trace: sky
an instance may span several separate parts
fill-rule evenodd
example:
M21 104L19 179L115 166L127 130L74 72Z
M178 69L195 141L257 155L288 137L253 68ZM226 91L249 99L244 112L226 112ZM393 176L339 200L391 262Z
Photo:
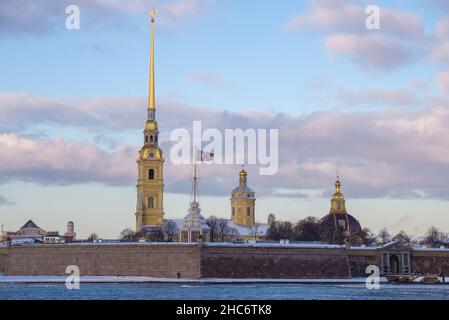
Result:
M392 234L401 230L421 236L432 224L449 233L449 14L449 2L442 0L425 1L412 0L381 1L319 0L297 1L179 0L164 1L124 0L1 0L0 5L0 222L6 230L15 231L30 218L44 229L64 232L67 221L72 220L80 238L96 231L103 238L116 238L124 228L135 228L137 153L142 144L148 91L149 33L149 10L157 7L155 48L156 94L157 116L165 159L165 191L164 208L166 217L179 218L186 215L190 197L190 165L173 165L168 159L173 143L169 141L170 133L179 127L191 131L193 121L200 120L204 128L279 129L279 169L274 176L260 176L258 165L247 165L249 185L256 191L256 221L265 222L269 213L274 213L278 219L295 221L310 216L322 217L328 213L337 172L340 176L348 210L362 225L376 232L386 226ZM230 191L237 185L240 165L201 165L200 198L203 216L230 217ZM367 5L380 7L379 30L368 30L365 25ZM67 5L78 5L80 12L80 29L66 29Z

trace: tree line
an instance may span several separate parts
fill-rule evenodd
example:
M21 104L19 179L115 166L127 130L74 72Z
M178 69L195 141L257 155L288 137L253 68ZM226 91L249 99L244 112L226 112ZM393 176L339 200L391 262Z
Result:
M367 227L357 232L352 231L346 232L342 229L333 230L329 231L322 227L319 220L314 217L308 217L299 221L295 224L289 221L276 221L271 224L267 232L267 240L277 241L282 240L310 242L320 242L338 244L348 243L352 245L383 245L393 241L397 241L406 244L418 244L430 247L439 247L445 245L448 235L434 226L429 228L423 237L415 239L408 235L405 231L401 231L392 236L386 228L381 229L379 233L374 235Z
M265 240L272 241L276 241L285 240L303 242L317 242L335 244L339 244L348 243L352 245L383 245L393 241L397 241L406 244L418 244L430 247L439 247L446 244L446 240L449 236L434 226L430 227L423 237L414 239L405 232L401 231L394 235L390 235L387 229L383 228L377 235L366 228L358 232L353 231L348 233L341 229L334 231L327 230L321 226L320 220L315 217L308 217L295 223L288 221L274 221L268 228ZM178 228L175 222L171 220L165 220L162 228L149 235L143 235L128 228L123 230L120 235L120 239L124 241L137 241L143 238L152 241L166 241L170 242L174 241L177 237ZM238 231L229 224L229 220L211 216L205 220L210 229L210 241L215 242L223 242L237 239L239 236ZM89 236L89 240L98 239L98 235L94 233ZM256 239L258 224L253 229L252 235Z

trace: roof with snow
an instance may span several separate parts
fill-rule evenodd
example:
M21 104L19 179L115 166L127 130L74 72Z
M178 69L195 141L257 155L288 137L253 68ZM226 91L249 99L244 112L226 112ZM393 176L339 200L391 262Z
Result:
M21 229L30 228L39 228L31 219L27 221L21 228Z
M231 220L227 219L229 224L229 227L235 229L240 236L254 236L255 231L257 236L265 236L269 227L270 226L266 223L256 223L256 227L248 227L236 224ZM183 226L184 220L184 219L177 218L175 219L166 219L173 221L176 225L177 229L179 229ZM254 230L257 229L256 231Z

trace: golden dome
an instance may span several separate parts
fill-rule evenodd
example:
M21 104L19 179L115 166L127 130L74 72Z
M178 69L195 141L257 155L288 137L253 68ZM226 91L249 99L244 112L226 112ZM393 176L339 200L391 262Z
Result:
M148 120L145 125L145 126L144 130L147 131L147 130L150 131L157 131L158 129L157 122L150 120Z
M247 172L243 169L242 169L239 174L241 178L246 177L247 177Z

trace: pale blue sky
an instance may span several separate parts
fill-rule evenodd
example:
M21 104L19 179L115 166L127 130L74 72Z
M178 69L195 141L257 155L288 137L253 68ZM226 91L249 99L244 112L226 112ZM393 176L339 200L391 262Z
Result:
M444 31L445 7L438 1L335 1L335 21L307 21L330 7L322 1L249 1L175 0L156 2L160 14L156 24L156 83L159 126L165 138L189 110L205 115L216 114L217 120L226 111L233 115L256 110L268 118L271 114L282 113L288 128L288 138L279 155L285 165L275 184L250 174L250 184L259 194L256 219L263 222L271 211L280 219L296 220L311 215L321 217L327 213L337 166L342 169L343 186L351 212L363 225L377 232L383 225L394 231L403 229L411 233L423 233L432 223L449 232L449 183L440 181L449 171L448 140L434 138L446 135L437 115L446 114L449 85L436 79L447 70L449 60L434 57L449 39ZM73 220L81 237L95 230L103 237L116 237L124 227L134 227L135 189L130 177L134 169L123 169L126 180L107 172L91 179L77 179L74 175L92 175L87 165L81 168L67 164L58 170L56 163L72 161L69 147L67 157L54 156L63 153L65 144L76 143L81 151L88 143L114 157L117 147L127 146L135 155L141 143L148 83L149 21L145 10L153 5L151 1L119 1L108 4L73 0L67 3L80 5L82 29L70 31L64 28L66 2L47 0L32 9L33 0L3 1L0 8L0 58L0 133L5 135L0 145L16 138L31 139L29 154L25 143L1 150L24 150L23 155L38 153L37 146L48 145L48 151L30 168L18 161L15 167L6 155L0 155L0 221L7 230L15 230L30 218L43 228L63 231L67 220ZM165 197L165 210L168 217L183 217L189 202L188 167L184 176L167 171L168 190ZM237 182L237 165L234 178L223 171L224 182L211 193L206 186L202 203L204 215L229 216L229 193L220 194L221 190L231 190ZM339 21L358 14L368 4L378 4L386 15L381 22L381 30L367 33L363 26ZM323 197L301 198L277 198L268 190L282 187L296 191L310 188L324 192ZM111 104L110 127L74 118L74 110L80 110L80 118L92 114L103 121L101 113L107 113L107 102L93 103L100 97L109 101L124 100L122 111L120 103ZM368 41L382 39L381 45L370 48L348 44L350 38L360 35ZM258 125L257 119L237 118L235 125ZM296 162L292 181L283 181L291 162ZM342 126L326 138L327 127L336 123ZM18 8L24 17L15 16L10 8ZM288 28L289 22L298 17L300 23ZM202 183L214 185L205 173ZM142 105L126 102L135 96ZM178 108L179 113L167 113L168 108ZM301 131L296 141L292 127ZM417 197L417 191L428 193L428 197ZM318 164L312 173L308 171L313 163ZM331 143L341 133L342 141ZM360 161L366 169L356 170ZM283 118L276 123L283 130ZM410 177L417 171L424 176ZM437 34L440 23L443 36ZM173 187L179 180L182 187ZM94 159L104 161L104 155Z

